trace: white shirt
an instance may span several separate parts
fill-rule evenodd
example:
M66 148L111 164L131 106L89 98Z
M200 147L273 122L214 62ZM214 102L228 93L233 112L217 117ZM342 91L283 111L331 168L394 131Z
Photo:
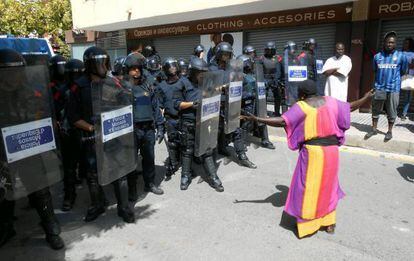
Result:
M326 72L328 70L334 69L338 69L337 72L343 76L330 75L332 76L327 77L326 81L325 90L325 95L333 97L344 102L347 102L348 86L348 82L349 74L352 68L352 62L349 56L344 55L339 58L335 56L328 59L323 66L322 73Z

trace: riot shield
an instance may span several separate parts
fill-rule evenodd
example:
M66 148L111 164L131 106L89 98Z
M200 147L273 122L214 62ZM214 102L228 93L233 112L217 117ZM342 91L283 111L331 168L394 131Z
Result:
M202 93L202 99L197 110L195 140L194 155L198 157L202 156L208 151L215 149L217 145L218 131L220 112L220 107L221 91L223 84L223 71L215 71L213 72L207 72L203 74L202 81L198 88L200 88Z
M225 91L224 112L224 133L227 134L234 132L240 125L240 118L241 104L243 84L243 62L238 59L232 59L229 63L226 71L224 80L226 85Z
M285 60L284 64L285 68L285 77L286 81L285 84L285 88L287 100L287 104L289 107L298 101L298 86L300 82L308 79L308 71L306 59L298 60L301 59L294 55L288 55L287 51L285 51Z
M255 67L256 88L256 93L255 91L256 97L255 105L256 109L256 114L258 117L265 118L267 115L266 91L266 89L263 71L263 65L259 63L257 63Z
M111 78L107 78L99 82L92 83L91 94L94 119L96 160L98 177L99 184L106 185L134 171L137 167L137 155L135 147L133 130L132 93Z
M6 198L10 200L17 199L54 184L63 178L62 166L56 140L55 133L56 122L54 116L50 90L48 87L49 81L48 68L42 64L33 66L0 68L0 126L1 130L0 153L1 163L0 170L1 186L6 189Z

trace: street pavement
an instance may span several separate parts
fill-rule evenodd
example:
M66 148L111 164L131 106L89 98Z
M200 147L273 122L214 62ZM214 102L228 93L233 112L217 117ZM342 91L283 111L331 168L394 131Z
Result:
M55 208L63 230L62 236L66 243L66 249L54 252L47 247L34 210L29 208L26 198L18 201L16 227L18 235L0 250L0 261L23 260L28 261L43 260L208 260L408 260L414 260L414 158L349 148L344 148L341 153L340 166L340 183L347 196L339 203L337 211L337 228L334 236L321 231L308 238L298 239L291 219L282 213L298 153L289 151L285 142L278 138L275 151L259 148L254 142L250 145L248 155L258 166L255 171L241 167L228 158L221 158L218 173L224 184L225 192L217 193L197 177L186 191L179 191L179 175L175 175L170 181L160 183L166 194L161 196L142 194L142 199L135 204L136 224L124 224L116 214L112 186L105 188L106 193L112 204L104 216L91 223L84 223L82 219L89 201L86 184L79 188L78 197L74 210L68 213L59 212L61 200L61 184L54 186ZM166 156L165 144L157 145L157 169L159 181L164 174L163 161Z

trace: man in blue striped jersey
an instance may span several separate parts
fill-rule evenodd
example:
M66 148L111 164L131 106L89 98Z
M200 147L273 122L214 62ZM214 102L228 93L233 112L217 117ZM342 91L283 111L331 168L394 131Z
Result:
M375 94L372 103L372 120L373 126L372 131L366 134L365 139L368 139L378 133L377 127L379 116L385 106L388 118L388 130L385 136L384 142L392 140L392 131L395 120L397 116L397 109L399 101L399 96L401 85L401 77L407 72L408 64L406 56L401 52L396 49L397 34L393 30L385 35L384 40L384 46L383 50L375 55L373 65L374 63L375 83Z

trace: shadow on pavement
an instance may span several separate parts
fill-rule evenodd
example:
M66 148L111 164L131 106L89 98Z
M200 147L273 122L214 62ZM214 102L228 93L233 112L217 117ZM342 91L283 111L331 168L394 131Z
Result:
M397 169L399 173L406 181L414 183L414 165L410 164L405 164L402 166L397 168Z
M410 131L410 132L414 133L414 125L412 124L405 123L401 124L397 124L394 126L400 127L404 127Z
M285 205L288 193L289 188L287 186L281 185L277 185L276 188L280 191L275 193L264 199L250 200L238 200L236 199L233 203L237 204L242 203L255 203L259 204L268 203L272 204L272 206L277 207L282 207Z

